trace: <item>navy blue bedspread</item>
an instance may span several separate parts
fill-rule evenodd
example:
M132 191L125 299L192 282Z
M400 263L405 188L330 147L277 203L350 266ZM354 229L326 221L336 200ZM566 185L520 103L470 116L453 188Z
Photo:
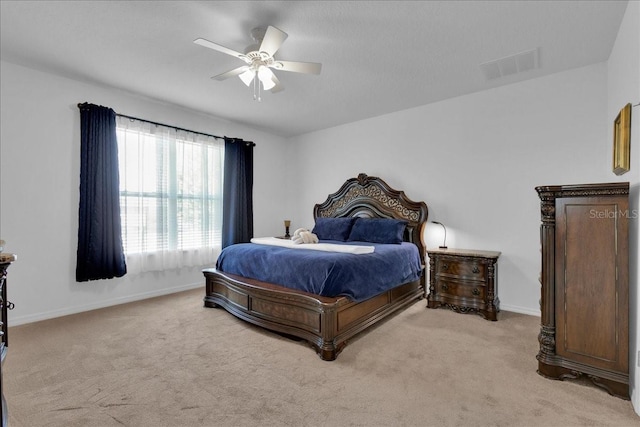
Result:
M347 296L358 303L384 291L405 283L417 280L421 274L421 262L418 248L413 243L391 244L379 244L364 242L343 242L325 240L321 243L348 244L375 246L374 254L352 254L302 249L298 249L249 243L236 244L224 248L217 261L216 268L220 271L255 279L327 297Z

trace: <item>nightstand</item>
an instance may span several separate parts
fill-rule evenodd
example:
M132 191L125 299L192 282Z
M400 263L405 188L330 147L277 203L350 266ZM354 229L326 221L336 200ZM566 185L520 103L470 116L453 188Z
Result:
M499 310L499 300L497 294L497 261L501 252L459 249L435 249L428 250L430 275L429 282L428 308L446 307L460 313L475 313L482 316L488 320L496 321Z

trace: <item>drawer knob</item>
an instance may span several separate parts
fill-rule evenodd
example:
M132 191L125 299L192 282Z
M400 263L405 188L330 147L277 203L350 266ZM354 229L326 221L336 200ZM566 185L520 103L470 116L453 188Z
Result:
M442 267L443 270L448 270L448 266L449 268L448 264L443 264Z
M476 296L480 295L480 292L478 288L474 288L472 292L472 294Z
M480 272L480 268L479 270L478 266L474 266L472 270L473 273L476 274Z
M442 284L441 287L442 290L447 291L448 289L448 285L446 284Z

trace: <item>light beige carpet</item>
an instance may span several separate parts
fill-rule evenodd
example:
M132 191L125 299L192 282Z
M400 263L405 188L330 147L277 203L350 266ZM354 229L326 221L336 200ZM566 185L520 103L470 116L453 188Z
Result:
M203 308L204 291L196 290L66 317L9 328L9 352L3 370L11 427L59 426L453 426L639 426L640 420L630 404L584 382L562 382L545 379L536 374L539 318L502 311L497 323L486 321L476 315L461 315L443 309L429 310L423 300L351 341L335 362L323 362L306 343L293 341L238 320L222 309Z

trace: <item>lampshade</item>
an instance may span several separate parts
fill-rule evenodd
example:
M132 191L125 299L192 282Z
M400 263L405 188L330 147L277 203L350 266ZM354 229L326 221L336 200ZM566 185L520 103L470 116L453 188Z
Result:
M261 65L258 69L258 79L262 82L264 90L268 90L272 89L275 85L273 78L274 74L268 67Z
M274 74L268 67L261 65L258 69L256 74L255 69L251 68L248 69L239 75L240 78L246 86L250 86L257 73L258 78L262 84L263 90L269 90L275 87Z
M251 68L250 68L245 71L239 75L240 78L246 86L250 86L250 85L253 80L255 75L255 71Z
M238 75L245 85L249 87L253 81L254 99L255 100L261 101L261 90L270 90L276 86L277 79L269 67L260 64L256 69L256 64L254 64Z
M275 82L271 79L260 79L263 85L264 90L269 90L275 87Z

